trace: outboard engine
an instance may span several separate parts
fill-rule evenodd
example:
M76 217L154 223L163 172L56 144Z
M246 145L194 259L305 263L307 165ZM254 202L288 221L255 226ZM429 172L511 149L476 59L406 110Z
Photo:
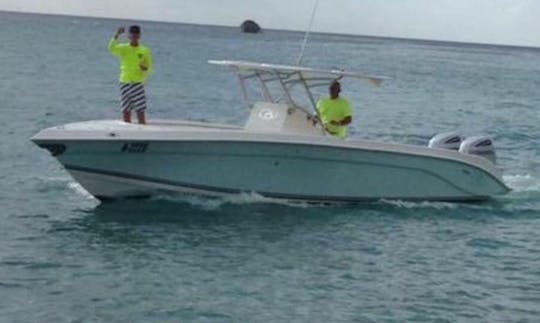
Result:
M492 138L485 136L476 136L474 137L470 137L463 141L459 149L459 152L467 154L472 154L481 156L486 158L495 164L496 162L496 156L494 144Z
M448 132L446 133L442 133L435 136L429 141L429 148L434 148L454 150L459 150L462 142L464 138L460 134L456 132Z

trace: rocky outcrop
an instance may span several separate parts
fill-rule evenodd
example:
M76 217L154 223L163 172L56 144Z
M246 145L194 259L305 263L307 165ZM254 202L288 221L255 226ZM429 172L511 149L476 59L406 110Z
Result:
M241 25L241 30L246 33L257 33L261 32L261 28L255 21L251 20L245 20Z

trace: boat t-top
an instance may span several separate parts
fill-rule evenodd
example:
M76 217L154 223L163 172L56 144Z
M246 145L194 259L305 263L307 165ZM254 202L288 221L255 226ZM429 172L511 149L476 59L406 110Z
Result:
M436 136L425 146L420 146L349 138L344 140L329 134L319 122L314 122L317 116L315 88L328 85L336 79L359 79L378 85L387 78L340 70L330 70L237 61L210 61L210 63L231 69L238 78L243 96L250 112L244 126L229 125L181 120L151 120L145 125L127 123L117 120L102 120L71 123L42 130L30 139L39 146L48 150L87 191L99 199L111 199L148 196L170 192L216 196L244 193L255 193L268 198L314 202L355 202L385 199L447 201L478 201L507 193L510 189L502 182L501 172L495 163L495 152L492 139L484 136L465 138L458 133L444 133Z

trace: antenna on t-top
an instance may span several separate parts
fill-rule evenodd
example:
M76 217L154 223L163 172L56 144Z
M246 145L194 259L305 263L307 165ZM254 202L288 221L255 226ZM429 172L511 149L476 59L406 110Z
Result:
M318 6L319 0L315 0L309 25L307 30L306 31L302 44L300 54L297 60L297 65L300 66L302 62L305 50L313 25Z

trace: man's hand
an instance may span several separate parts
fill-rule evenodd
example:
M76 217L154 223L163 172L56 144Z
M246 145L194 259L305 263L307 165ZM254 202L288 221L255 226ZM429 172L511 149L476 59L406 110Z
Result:
M316 115L311 115L313 116L308 116L308 120L310 120L312 122L313 126L316 126L320 121L318 116Z
M350 124L352 121L352 117L350 116L345 117L342 121L341 119L341 124L342 126L346 126Z
M147 71L148 71L149 64L148 63L146 58L145 58L140 62L139 66L141 70L146 72Z
M347 117L339 121L330 121L330 125L331 124L335 126L344 126L348 125L352 122L352 118L351 116L347 116Z
M125 32L125 28L123 27L119 27L117 30L117 31L114 37L116 39L122 34Z

